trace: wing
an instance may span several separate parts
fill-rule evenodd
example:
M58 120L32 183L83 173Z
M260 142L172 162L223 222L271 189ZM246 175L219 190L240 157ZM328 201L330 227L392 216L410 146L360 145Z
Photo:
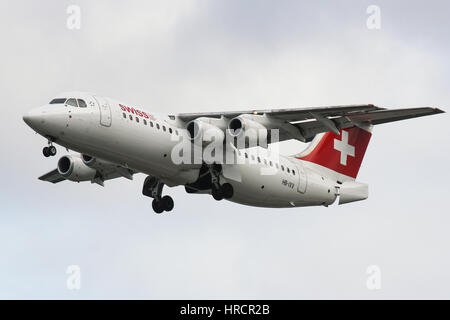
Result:
M223 116L228 118L232 118L244 114L264 115L264 114L288 121L298 121L310 119L312 118L311 113L319 114L325 117L344 115L346 113L377 110L383 109L370 104L368 105L333 106L314 108L315 107L301 108L271 109L261 110L256 109L254 110L237 111L225 112L216 112L194 113L183 113L176 115L182 120L187 122L200 117L206 117L219 118Z
M38 180L47 181L55 184L56 183L66 180L64 177L60 175L57 169L54 169L54 170L47 173L38 178L40 179Z
M418 117L442 113L445 112L437 108L429 107L423 107L421 108L395 109L386 110L386 109L375 110L367 112L357 112L330 119L335 128L340 129L351 127L358 124L370 124L375 125ZM328 130L322 121L317 120L315 121L294 123L294 126L299 129L307 139L305 140L310 142L316 134L327 131L335 131L333 130Z
M98 161L91 166L91 167L97 171L96 176L91 181L92 183L96 183L103 186L104 181L122 177L132 180L133 176L136 172L126 168L108 162L102 161ZM67 179L61 175L58 171L58 169L55 169L39 177L39 180L46 181L53 183L58 183Z
M232 118L241 115L264 115L270 117L280 130L280 141L291 139L296 139L305 142L311 141L315 135L322 132L331 131L338 133L340 129L350 127L360 123L366 123L375 125L390 122L440 113L445 112L437 108L428 107L390 110L378 107L371 104L365 105L333 106L326 107L258 110L253 110L230 112L190 113L184 113L176 115L182 120L186 122L200 117L204 117L221 118L219 117Z

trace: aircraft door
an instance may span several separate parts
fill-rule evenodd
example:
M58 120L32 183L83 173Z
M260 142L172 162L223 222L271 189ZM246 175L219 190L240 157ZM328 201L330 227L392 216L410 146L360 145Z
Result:
M301 193L305 193L307 188L307 175L304 167L302 163L298 163L297 165L298 171L298 186L297 191Z
M105 98L96 96L94 96L94 97L99 105L100 113L100 124L104 126L109 127L111 126L112 118L111 110L110 106L108 102Z

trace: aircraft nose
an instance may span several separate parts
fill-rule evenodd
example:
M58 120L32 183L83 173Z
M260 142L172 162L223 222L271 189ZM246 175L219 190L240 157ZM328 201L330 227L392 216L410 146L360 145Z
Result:
M29 126L34 129L45 122L42 112L38 109L34 109L23 115L23 119L25 123Z
M33 115L29 112L23 115L23 119L26 124L30 126L30 125L32 121Z

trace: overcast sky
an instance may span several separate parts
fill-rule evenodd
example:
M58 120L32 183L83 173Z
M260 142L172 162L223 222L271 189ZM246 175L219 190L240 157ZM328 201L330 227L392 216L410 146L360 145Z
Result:
M387 107L439 106L448 112L450 71L449 1L222 1L190 0L152 1L0 1L2 51L0 55L1 134L0 239L0 298L258 298L265 299L292 298L450 298L450 216L447 203L450 159L448 114L377 126L357 180L369 183L369 200L346 205L311 208L271 209L247 207L225 201L217 202L207 195L187 195L181 187L164 190L175 199L175 209L171 214L154 215L150 199L140 194L144 175L137 175L134 181L123 180L108 181L103 188L92 184L66 182L56 185L37 181L37 177L56 167L57 158L44 158L40 151L47 142L24 124L21 116L29 109L43 105L60 91L84 90L115 98L157 112L187 112L261 108L298 107L367 103ZM66 267L77 264L81 269L81 290L67 290ZM68 30L66 8L72 4L81 6L81 30ZM381 29L367 29L367 6L374 4L381 9ZM367 267L375 264L381 271L381 290L367 289ZM286 142L281 150L288 154L298 153L306 145ZM58 147L58 157L66 152Z

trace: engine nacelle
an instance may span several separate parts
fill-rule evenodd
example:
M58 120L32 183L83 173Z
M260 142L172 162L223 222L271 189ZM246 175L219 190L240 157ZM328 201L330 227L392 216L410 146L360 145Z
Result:
M81 157L82 160L85 165L89 167L92 167L98 162L97 159L91 156L84 154L82 154Z
M249 147L259 145L267 145L269 137L269 132L266 126L260 123L247 118L243 116L238 116L229 121L227 133L233 138L237 138L238 140L236 144L239 147Z
M85 165L96 170L103 169L109 166L116 167L116 164L109 162L105 160L100 159L84 154L82 154L81 157L82 160Z
M62 176L68 180L77 182L86 181L91 181L96 175L96 170L89 167L85 164L81 158L76 156L71 155L67 155L60 158L58 162L57 169Z
M223 142L225 138L225 134L223 130L219 127L199 118L191 121L188 123L186 128L188 133L188 137L191 142L206 144L213 142Z

